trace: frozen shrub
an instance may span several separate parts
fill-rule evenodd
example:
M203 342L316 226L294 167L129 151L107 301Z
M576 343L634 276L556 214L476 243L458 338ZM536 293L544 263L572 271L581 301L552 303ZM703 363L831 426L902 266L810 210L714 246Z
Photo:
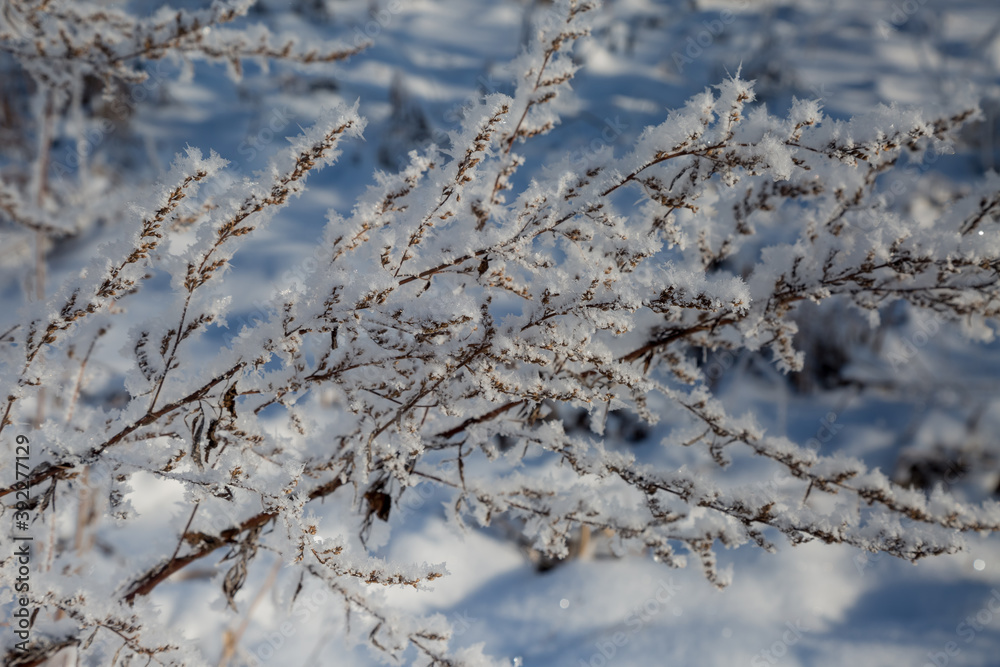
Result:
M956 97L947 108L923 111L881 107L848 122L826 120L817 101L800 100L781 118L754 104L753 84L737 75L697 95L644 132L622 156L606 148L573 160L555 158L520 186L521 144L554 130L575 65L568 52L587 32L591 3L565 0L539 15L535 38L515 63L515 93L484 95L443 147L411 152L399 173L380 173L346 218L330 213L316 266L207 359L192 352L226 322L229 302L220 280L244 240L305 189L310 172L334 163L343 144L360 138L366 124L353 106L330 109L252 180L230 177L224 159L190 148L122 220L119 234L83 270L0 325L0 435L7 439L38 421L38 458L26 474L33 494L22 510L45 516L78 508L81 521L115 521L124 535L137 517L127 498L139 473L183 485L191 511L178 524L175 550L132 554L123 568L95 549L56 549L28 595L39 611L30 647L8 647L6 664L37 664L68 646L92 661L98 646L167 664L203 664L195 648L172 639L146 597L165 581L196 561L225 553L221 591L232 609L260 550L270 550L333 592L364 626L372 646L396 659L416 655L418 664L498 665L475 649L457 649L442 618L413 619L390 608L369 584L417 587L446 573L441 565L394 565L370 556L367 542L420 483L448 490L450 520L487 524L496 517L521 522L534 548L548 559L566 556L575 530L614 535L616 550L639 549L673 567L693 556L709 581L724 587L730 574L716 565L715 547L751 543L770 552L779 533L793 545L816 540L914 560L961 549L964 533L1000 529L1000 505L970 505L939 489L929 494L899 486L858 459L820 454L801 443L766 434L752 416L727 414L694 357L697 350L763 351L785 372L803 367L794 314L803 302L847 304L876 323L882 305L901 300L988 339L998 313L1000 179L991 175L943 212L934 225L917 225L887 208L877 179L906 154L915 162L977 115L975 100ZM11 3L0 37L34 83L33 111L41 124L78 98L82 78L133 81L143 76L132 62L174 53L227 61L236 75L242 58L334 59L350 52L299 49L260 32L217 28L250 4L214 2L209 10L138 18L93 4L26 0ZM78 382L62 380L65 369L79 369L110 329L128 331L127 401L119 407L83 404ZM63 195L47 187L44 138L27 182L3 181L0 204L5 223L46 235L72 231L49 213ZM674 426L661 448L699 452L702 468L639 464L628 450L609 446L600 438L610 417L623 412ZM726 478L733 455L764 458L799 484L734 487ZM173 299L154 320L130 319L128 311L153 273L169 276ZM315 515L337 499L353 510L350 535L323 535ZM551 418L556 406L587 410L590 434ZM15 510L16 470L5 467L0 485L6 512ZM93 498L109 499L105 517L85 511ZM17 578L10 558L0 568L5 585ZM289 425L281 433L263 424L276 414Z

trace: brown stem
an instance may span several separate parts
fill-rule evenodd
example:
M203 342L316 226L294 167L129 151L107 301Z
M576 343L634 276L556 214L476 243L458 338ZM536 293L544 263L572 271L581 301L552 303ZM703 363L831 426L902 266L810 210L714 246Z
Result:
M240 534L266 524L278 516L278 511L260 512L237 525L221 531L218 536L207 535L202 533L189 533L190 518L181 538L181 542L196 543L200 545L193 551L183 556L178 556L180 543L170 559L133 582L123 600L131 606L137 596L145 596L154 590L156 586L189 564L209 555L221 547L234 543ZM339 476L310 492L309 500L321 498L333 493L343 484Z
M83 462L90 462L97 459L105 450L119 443L125 438L137 430L154 422L177 409L202 398L214 387L235 375L245 364L241 362L227 372L215 378L190 394L169 404L154 412L149 412L141 418L123 429L102 444L92 449L83 458ZM38 466L26 482L21 481L29 486L35 486L49 479L67 479L77 476L76 463L46 462ZM12 486L0 489L0 498L15 491L18 487Z

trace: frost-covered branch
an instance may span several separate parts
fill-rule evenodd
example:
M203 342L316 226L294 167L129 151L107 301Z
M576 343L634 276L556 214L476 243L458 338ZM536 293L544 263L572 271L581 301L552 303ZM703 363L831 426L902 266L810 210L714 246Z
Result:
M244 606L246 584L262 552L272 554L342 599L346 611L361 616L369 644L396 662L416 653L417 664L491 665L478 649L457 649L442 618L414 619L390 609L373 585L419 587L446 574L444 565L390 563L371 555L372 534L382 540L417 484L433 484L449 494L449 520L458 523L516 519L533 548L555 559L566 556L573 531L582 527L613 535L616 553L643 552L676 567L695 556L711 583L724 587L730 575L717 567L716 548L751 544L773 552L781 534L792 545L818 540L915 560L962 549L965 533L1000 531L1000 505L901 487L860 459L812 451L804 443L766 433L752 415L732 415L697 359L712 350L769 354L784 372L802 368L795 315L805 302L849 304L877 326L881 307L896 301L959 324L983 339L995 328L998 310L1000 182L992 175L944 208L933 224L919 224L886 204L881 176L940 150L979 112L974 100L957 97L945 108L918 111L885 106L852 121L830 121L817 101L797 100L783 117L755 104L754 84L736 74L644 130L627 151L604 150L532 164L524 145L556 129L576 66L569 51L587 32L594 5L563 0L513 66L514 93L484 95L442 145L414 152L399 173L379 173L348 214L329 213L311 265L295 284L280 285L261 319L237 326L226 279L244 242L305 190L308 174L337 160L341 141L360 138L365 125L356 105L332 108L252 178L229 178L223 158L191 149L139 201L85 269L0 327L4 435L44 414L45 455L25 476L37 493L23 507L47 517L90 496L108 499L107 515L125 532L139 519L128 497L138 480L153 478L180 488L190 509L163 529L170 547L147 545L107 580L79 575L108 561L96 550L53 551L54 566L34 592L38 661L72 645L85 657L94 632L118 636L121 652L168 664L198 664L204 658L158 631L154 596L195 561L220 568L219 597L233 614ZM200 12L166 12L141 20L100 6L25 0L9 4L0 41L38 80L55 87L63 75L136 81L133 59L195 56L236 62L245 57L313 62L337 59L347 51L304 50L261 33L219 27L244 13L249 3L215 3ZM126 367L114 371L127 396L115 407L78 402L85 360L109 338L116 331ZM603 435L612 411L670 425L650 464ZM59 228L25 186L0 178L0 213L24 229L54 237ZM745 485L732 461L753 458L788 477L786 485ZM169 298L154 318L128 314L156 274L169 283ZM4 512L15 508L16 476L0 471ZM336 512L343 530L327 535L316 517ZM0 563L2 582L15 577L10 559ZM589 432L567 423L573 410ZM59 383L67 367L81 379ZM215 333L232 326L224 345Z

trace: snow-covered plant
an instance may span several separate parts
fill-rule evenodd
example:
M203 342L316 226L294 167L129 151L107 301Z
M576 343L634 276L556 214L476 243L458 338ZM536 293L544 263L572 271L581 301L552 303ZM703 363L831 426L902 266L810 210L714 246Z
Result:
M3 3L0 19L0 71L4 72L0 90L11 101L3 124L35 139L18 145L16 136L6 137L4 162L0 164L0 211L9 248L32 247L40 257L60 240L80 235L97 224L127 216L127 203L119 193L130 177L110 168L116 157L105 155L106 138L123 130L138 105L150 98L152 86L162 75L162 59L186 63L200 60L225 63L234 78L240 78L244 60L263 63L275 61L301 67L343 60L367 46L308 45L293 37L276 35L259 25L243 28L226 27L245 15L255 0L214 0L206 9L191 11L163 8L150 17L139 17L101 2L56 2L52 0L12 0ZM45 274L40 262L33 286L37 294L44 293ZM55 151L60 140L73 147Z
M752 543L770 552L779 533L793 545L816 540L914 560L961 549L964 533L1000 530L1000 506L902 488L860 460L827 454L764 431L752 415L728 414L697 361L706 350L766 350L783 371L802 367L794 317L800 303L849 303L877 325L881 306L901 300L987 340L998 316L1000 180L992 175L932 222L906 219L888 209L879 178L899 162L945 151L950 136L979 112L971 98L931 112L884 107L847 122L826 120L817 101L796 101L785 118L754 105L753 83L735 76L698 95L645 131L623 156L606 147L575 160L553 156L525 179L522 145L556 128L576 67L568 52L587 31L591 2L563 0L541 19L533 42L512 65L514 93L485 95L444 145L413 152L399 173L380 173L346 218L330 212L313 271L281 289L263 320L241 326L219 347L219 330L228 327L231 260L249 236L302 191L311 172L334 162L343 143L359 139L366 124L353 106L328 110L252 179L229 176L225 160L190 148L120 222L121 235L49 297L2 317L0 438L27 436L38 452L24 479L30 490L17 505L18 471L5 463L0 491L8 514L20 510L52 526L52 538L39 546L49 566L25 594L37 609L30 647L8 647L5 664L35 665L68 647L89 665L136 656L161 664L202 664L206 658L165 629L148 595L188 565L225 554L216 584L232 610L246 604L240 592L262 549L339 595L372 646L394 659L441 665L498 665L477 649L455 647L443 618L413 619L388 607L373 584L419 587L447 573L443 565L391 564L371 556L416 484L434 484L450 492L449 517L456 523L514 519L537 549L552 558L564 557L573 531L582 527L613 535L615 552L642 551L674 568L693 555L710 581L724 587L730 574L716 564L715 548ZM13 1L3 42L51 100L62 89L71 99L82 75L134 79L129 59L178 53L234 61L248 57L310 57L255 33L227 33L214 26L248 5L217 2L203 14L172 13L142 22L89 4ZM183 486L191 510L171 525L173 552L130 553L124 567L98 550L79 547L104 521L115 525L104 538L126 540L137 516L129 497L152 478ZM126 330L123 406L80 402L82 368L112 330ZM672 425L653 463L639 463L631 451L601 439L609 414L623 410ZM50 218L36 198L43 168L25 184L4 183L4 216L19 225ZM787 483L735 486L729 472L753 455L785 474ZM169 278L173 298L153 319L128 318L152 278ZM570 432L558 417L563 406L586 410L591 433ZM59 521L75 507L82 518L99 498L107 501L106 517ZM4 556L3 584L14 586L18 563ZM347 530L333 534L321 525L332 514Z

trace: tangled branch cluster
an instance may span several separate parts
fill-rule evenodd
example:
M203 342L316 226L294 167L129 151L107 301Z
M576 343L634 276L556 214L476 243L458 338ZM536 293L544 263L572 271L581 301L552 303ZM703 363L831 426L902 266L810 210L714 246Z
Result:
M521 520L536 549L555 559L565 555L572 530L583 526L612 533L618 550L640 549L675 567L693 555L713 584L726 585L713 549L751 543L770 551L778 532L794 545L817 539L914 560L961 549L962 533L1000 530L1000 505L966 505L940 490L929 495L900 487L859 460L823 455L765 431L749 416L730 415L713 395L696 357L702 350L768 350L786 371L803 364L793 343L797 303L847 300L877 321L880 305L900 299L982 334L1000 313L999 180L987 178L931 225L918 226L886 209L877 180L905 154L912 163L979 113L972 100L929 114L886 107L847 122L828 120L816 101L796 101L787 117L775 117L754 103L753 83L734 76L645 130L625 156L606 148L574 163L554 159L527 182L518 179L521 145L553 130L576 67L567 53L586 32L591 3L568 0L514 65L516 91L482 98L447 145L414 152L400 173L380 174L346 219L330 213L316 270L275 299L266 320L247 325L209 358L194 360L194 350L225 324L229 306L223 278L245 239L304 190L310 173L335 162L341 143L359 138L366 124L354 106L333 109L291 143L255 181L226 178L226 161L190 148L81 273L0 327L0 438L41 418L46 457L28 475L39 516L107 498L110 516L126 529L136 516L127 498L139 472L180 484L192 509L171 553L136 554L123 574L99 550L59 549L51 569L29 592L39 609L31 652L8 652L5 664L38 664L68 646L87 656L97 634L114 640L116 660L131 653L164 664L200 664L202 657L161 630L148 594L191 563L227 552L222 592L232 608L259 551L269 549L333 591L369 624L371 645L396 657L415 647L420 665L497 664L477 651L455 649L441 619L409 619L387 608L370 584L419 586L444 574L443 566L396 566L368 556L364 541L418 483L448 488L452 520L488 523L498 515ZM207 11L141 19L84 4L23 0L7 4L0 42L38 86L39 114L69 104L86 77L135 82L135 62L175 53L237 62L246 56L324 62L351 54L278 45L268 35L219 28L251 4L216 2ZM598 437L615 409L674 425L661 447L699 452L712 470L647 465ZM84 405L67 369L81 369L108 331L128 328L127 402L119 407ZM53 218L42 170L25 185L0 180L0 216L39 235L71 234L74 230ZM800 482L794 490L726 485L727 465L740 450L765 458ZM127 314L152 274L169 275L174 299L154 321L130 321ZM318 501L338 498L353 509L356 535L330 536L317 529ZM593 435L568 432L556 414L559 404L585 409ZM14 470L6 468L0 485L6 512L13 506ZM0 574L9 585L17 568L7 558ZM761 247L762 229L781 242ZM287 429L269 428L277 413Z

